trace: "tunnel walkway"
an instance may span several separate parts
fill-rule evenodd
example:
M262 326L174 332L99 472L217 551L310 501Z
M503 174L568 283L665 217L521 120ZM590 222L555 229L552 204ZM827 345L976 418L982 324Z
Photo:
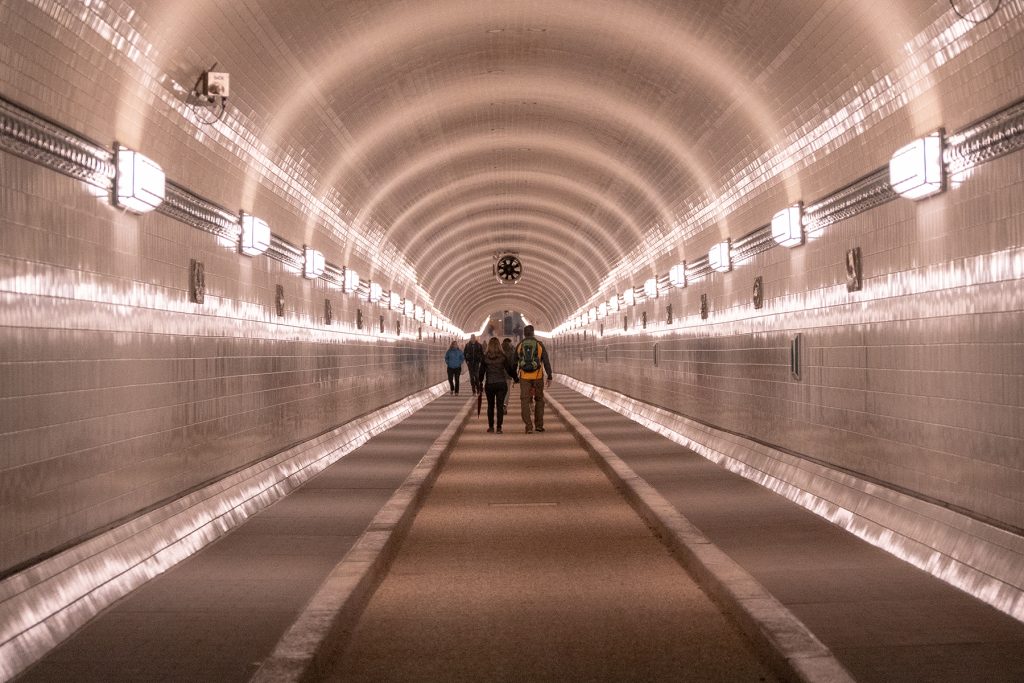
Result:
M525 435L514 410L502 435L486 434L486 418L470 417L378 588L347 638L329 645L335 680L774 680L774 676L728 618L700 590L590 458L550 407L546 433ZM774 494L556 383L550 394L564 412L610 449L797 617L860 681L1024 681L1024 625L873 547ZM239 528L111 607L28 671L18 680L134 680L245 681L256 673L320 587L431 446L467 409L467 400L443 396L375 438Z
M341 681L748 681L775 680L736 627L690 578L575 440L572 434L548 412L545 433L526 434L515 410L501 435L486 433L486 417L472 417L413 524L387 574L364 611L331 679Z

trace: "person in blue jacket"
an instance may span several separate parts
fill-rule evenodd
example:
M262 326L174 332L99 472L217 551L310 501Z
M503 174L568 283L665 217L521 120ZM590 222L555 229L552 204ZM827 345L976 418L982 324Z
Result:
M450 395L459 395L460 378L462 370L462 365L464 361L464 355L462 350L460 350L456 342L452 341L450 347L446 352L445 357L445 361L447 368L447 373L450 390Z

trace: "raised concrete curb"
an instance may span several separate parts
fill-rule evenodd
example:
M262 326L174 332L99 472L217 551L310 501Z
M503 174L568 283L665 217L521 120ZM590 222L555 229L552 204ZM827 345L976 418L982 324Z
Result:
M280 452L92 538L0 581L0 682L14 677L78 630L106 607L205 547L290 492L379 433L389 429L447 391L446 381L388 405Z
M849 683L854 680L826 646L798 619L747 572L712 543L659 493L639 476L606 445L583 425L550 394L546 399L571 431L638 512L658 533L683 566L727 612L734 616L745 633L784 678L812 683Z
M472 402L467 401L402 484L377 514L352 548L334 568L251 680L258 683L278 683L321 680L330 672L334 657L386 572L402 539L432 483L436 480L459 432L470 415Z

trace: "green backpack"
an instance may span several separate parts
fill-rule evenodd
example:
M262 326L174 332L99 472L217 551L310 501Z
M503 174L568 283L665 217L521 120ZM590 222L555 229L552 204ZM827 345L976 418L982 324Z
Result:
M523 340L520 346L520 355L519 366L521 371L529 373L535 372L541 368L541 351L539 342L531 337Z

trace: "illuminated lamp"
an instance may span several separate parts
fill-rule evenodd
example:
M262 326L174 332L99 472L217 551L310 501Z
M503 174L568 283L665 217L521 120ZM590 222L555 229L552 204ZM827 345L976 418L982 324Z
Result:
M771 224L773 238L775 242L788 248L796 247L804 243L804 235L802 227L802 205L797 203L778 212L773 216Z
M414 304L412 300L406 299L404 303L404 315L407 317L413 317L414 313Z
M316 278L323 274L325 267L325 259L323 254L317 250L307 246L305 249L304 266L304 277L311 279Z
M382 287L379 283L371 282L369 289L368 300L371 302L378 302L382 297Z
M608 307L609 311L613 312L617 312L620 307L618 294L611 296L608 302Z
M889 160L889 181L894 191L907 199L920 199L937 194L944 189L943 141L941 130L914 141L896 151Z
M608 313L608 307L607 303L603 302L598 305L598 314L600 318L605 318Z
M582 315L581 315L579 319L579 323L580 327L584 327L588 324L588 320L587 316L584 314Z
M358 273L354 270L346 266L344 272L344 284L343 288L346 293L350 293L354 292L358 289L360 281Z
M720 272L729 272L732 267L730 248L730 241L726 240L713 246L709 252L709 262L713 270Z
M598 313L597 307L593 307L589 309L588 314L589 321L592 322L596 321Z
M622 296L623 298L623 306L633 306L635 303L635 293L633 287L627 287L623 292Z
M397 292L391 291L389 295L389 308L392 310L397 310L401 308L401 296Z
M249 256L255 256L263 253L269 248L271 240L271 233L269 225L263 219L241 212L241 234L239 242L239 249L242 254Z
M685 260L683 263L672 266L669 273L669 278L671 285L677 288L684 288L687 286L686 267Z
M644 293L647 298L653 299L658 297L657 278L650 278L645 281L644 286Z
M424 317L425 313L423 308L416 304L414 311L414 316L416 320L421 322L424 321Z
M113 197L115 205L136 213L145 213L153 210L161 204L165 197L165 174L159 165L143 155L124 147L116 146L116 168L115 189Z

